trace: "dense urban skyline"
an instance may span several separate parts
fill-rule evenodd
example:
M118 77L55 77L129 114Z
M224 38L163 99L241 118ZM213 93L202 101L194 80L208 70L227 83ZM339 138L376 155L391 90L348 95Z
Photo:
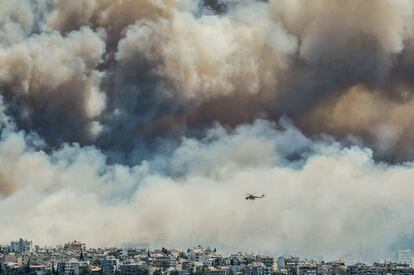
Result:
M177 275L233 275L237 274L260 275L349 275L357 274L366 275L376 274L380 275L410 275L414 274L413 257L410 249L399 250L396 260L385 259L371 263L365 263L355 255L349 255L341 259L328 260L303 258L291 255L275 256L259 253L234 252L224 255L217 248L204 247L200 245L182 250L164 247L151 249L145 246L135 247L130 246L101 248L89 248L86 243L76 240L52 247L36 245L31 241L20 238L19 240L11 241L9 245L0 246L0 274L66 274L70 275L87 274L92 274Z

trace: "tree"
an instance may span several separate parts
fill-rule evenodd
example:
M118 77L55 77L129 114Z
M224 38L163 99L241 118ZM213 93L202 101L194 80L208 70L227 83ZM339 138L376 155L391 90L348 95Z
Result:
M163 254L168 255L170 253L169 250L163 247L161 250Z
M213 263L213 266L219 266L220 264L220 259L218 258L216 258Z
M31 273L30 270L30 258L29 258L26 265L25 269L25 273L30 274Z
M56 273L54 262L52 261L51 265L52 263L52 274L57 274L57 271Z
M84 261L84 257L83 252L82 250L80 253L79 259L80 261Z

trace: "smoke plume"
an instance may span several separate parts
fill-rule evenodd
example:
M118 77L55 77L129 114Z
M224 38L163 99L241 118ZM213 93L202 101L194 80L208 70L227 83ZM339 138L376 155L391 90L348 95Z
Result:
M405 241L413 232L414 221L411 216L414 143L413 81L414 65L414 0L272 0L266 1L244 0L199 1L193 0L73 0L1 0L0 5L0 210L1 241L16 238L18 234L42 243L52 244L70 239L83 239L91 245L111 245L148 240L155 245L165 238L171 245L183 247L201 243L228 249L243 249L312 255L338 256L356 252L362 245L366 258L382 257L396 247L413 245ZM242 195L247 192L267 193L265 199L252 203L245 202Z

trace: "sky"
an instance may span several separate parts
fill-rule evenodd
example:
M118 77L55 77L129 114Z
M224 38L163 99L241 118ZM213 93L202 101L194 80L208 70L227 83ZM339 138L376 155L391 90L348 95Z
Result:
M188 0L0 0L0 243L23 237L40 244L53 245L76 239L86 242L88 246L111 246L138 243L183 248L200 244L229 251L247 251L337 258L353 255L369 260L392 255L400 248L414 248L414 182L414 81L414 0L220 0L216 1ZM267 194L262 200L245 201L245 193Z

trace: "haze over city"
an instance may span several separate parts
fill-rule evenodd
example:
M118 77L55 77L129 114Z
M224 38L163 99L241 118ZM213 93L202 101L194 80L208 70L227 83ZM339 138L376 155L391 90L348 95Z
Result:
M268 252L276 255L289 254L303 256L337 258L358 253L366 260L381 259L395 254L400 249L414 249L414 126L414 0L13 0L0 0L0 244L21 238L45 245L63 244L69 240L81 240L94 247L147 243L154 247L165 246L182 249L200 244L226 251ZM247 193L259 197L247 201Z

